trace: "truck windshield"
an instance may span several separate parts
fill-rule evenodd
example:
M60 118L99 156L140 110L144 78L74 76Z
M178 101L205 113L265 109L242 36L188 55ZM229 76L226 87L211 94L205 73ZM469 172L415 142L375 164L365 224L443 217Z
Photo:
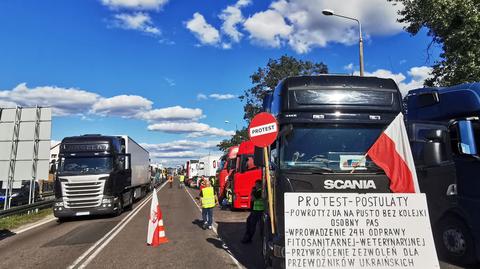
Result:
M58 169L59 174L91 174L110 173L112 169L113 165L113 161L112 157L69 157L65 158L61 158L59 166L59 171Z
M366 152L379 136L383 130L383 126L358 127L338 126L319 126L313 127L295 126L292 132L282 139L280 150L280 169L318 170L325 173L344 172L350 172L355 166L355 171L360 172L382 172L369 158L364 157Z

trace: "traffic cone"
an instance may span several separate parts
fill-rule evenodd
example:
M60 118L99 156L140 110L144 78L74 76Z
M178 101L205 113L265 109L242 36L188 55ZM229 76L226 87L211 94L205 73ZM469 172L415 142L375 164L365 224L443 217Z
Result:
M165 230L163 222L163 216L160 207L158 203L158 199L156 193L157 193L155 189L154 193L151 206L149 220L147 236L147 244L154 247L164 243L169 242L165 234Z

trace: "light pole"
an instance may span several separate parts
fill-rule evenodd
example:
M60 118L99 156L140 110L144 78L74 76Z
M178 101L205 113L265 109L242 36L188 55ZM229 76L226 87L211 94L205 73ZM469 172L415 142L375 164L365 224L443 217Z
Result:
M324 9L321 13L327 16L335 16L351 20L355 21L358 23L359 31L359 53L360 71L360 76L364 76L364 69L363 44L362 29L360 21L358 19L341 15L337 14L332 10L328 9Z

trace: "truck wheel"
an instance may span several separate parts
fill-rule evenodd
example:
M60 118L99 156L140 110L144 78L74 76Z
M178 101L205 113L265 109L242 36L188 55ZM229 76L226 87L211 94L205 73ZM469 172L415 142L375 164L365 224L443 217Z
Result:
M441 219L437 226L435 236L437 247L440 257L444 258L449 261L459 264L466 265L472 264L476 262L475 253L475 249L473 237L469 229L463 221L457 217L453 216L449 216Z
M116 216L120 216L122 213L124 208L123 207L123 199L120 197L118 204L118 207L116 212L115 213Z
M126 211L128 211L132 210L133 206L133 192L131 189L129 192L128 204L125 208Z

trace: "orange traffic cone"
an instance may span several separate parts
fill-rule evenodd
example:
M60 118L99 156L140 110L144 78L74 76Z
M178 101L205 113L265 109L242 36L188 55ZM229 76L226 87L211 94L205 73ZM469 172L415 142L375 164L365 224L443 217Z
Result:
M147 244L151 246L157 246L163 243L169 242L165 234L165 228L164 228L162 212L158 203L158 199L155 190L153 195L150 213L149 220L147 238Z

